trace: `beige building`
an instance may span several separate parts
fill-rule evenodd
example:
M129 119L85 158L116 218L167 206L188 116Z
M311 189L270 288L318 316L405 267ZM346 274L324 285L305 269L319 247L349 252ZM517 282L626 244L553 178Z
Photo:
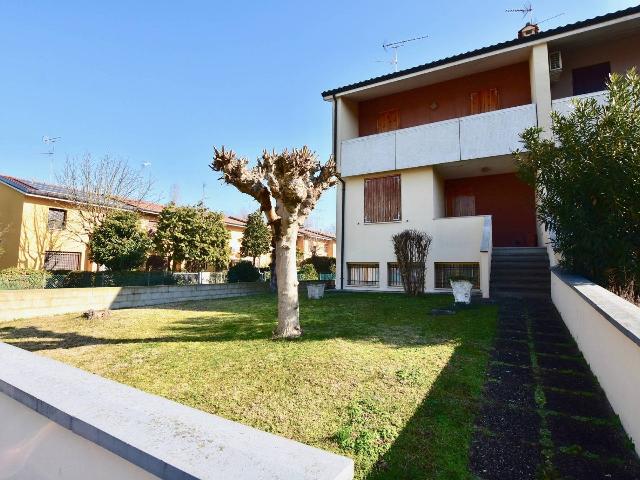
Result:
M552 111L569 112L574 98L593 98L602 103L609 74L640 65L640 6L543 32L535 25L526 25L512 40L327 91L321 95L333 106L333 149L341 179L337 191L337 288L395 290L402 288L391 240L392 235L409 228L425 231L434 238L427 264L426 291L448 290L451 275L468 276L486 298L490 293L492 258L539 255L549 249L548 235L536 219L534 190L518 178L512 152L521 147L520 134L528 127L541 127L548 135Z
M0 269L15 267L32 269L96 271L97 266L89 260L88 236L82 231L80 213L81 206L68 200L69 196L61 186L0 175L0 228L4 233L1 238L3 252L0 256ZM313 254L335 256L335 236L318 231L301 228L297 246L307 258ZM140 212L143 227L151 231L155 230L158 216L165 206L155 203L123 200L115 207ZM232 216L225 216L224 223L230 234L231 261L240 261L240 247L246 223L244 219ZM267 267L271 260L269 254L260 257L258 266Z

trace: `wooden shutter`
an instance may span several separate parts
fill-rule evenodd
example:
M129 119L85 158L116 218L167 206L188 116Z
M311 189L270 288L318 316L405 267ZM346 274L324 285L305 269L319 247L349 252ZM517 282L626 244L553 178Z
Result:
M475 216L475 196L471 195L459 195L454 197L453 206L453 216L459 217L462 216Z
M393 175L393 176L365 179L364 190L364 223L375 223L401 221L401 190L400 175Z
M497 110L500 108L499 103L499 90L496 88L493 88L480 91L471 92L470 97L470 114L472 115Z
M399 110L397 109L382 112L378 115L377 124L377 132L381 133L395 130L399 128Z

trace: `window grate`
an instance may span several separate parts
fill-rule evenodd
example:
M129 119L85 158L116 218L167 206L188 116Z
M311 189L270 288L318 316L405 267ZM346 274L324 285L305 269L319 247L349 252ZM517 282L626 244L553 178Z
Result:
M49 271L58 270L64 270L75 271L80 270L80 262L81 254L78 252L47 251L45 253L44 269Z
M347 263L348 277L348 285L353 286L372 286L376 287L379 286L379 263Z
M466 263L462 262L454 263L441 263L435 262L435 288L451 288L449 278L457 276L461 276L469 278L474 288L479 288L479 263Z
M49 208L48 213L48 222L47 224L48 230L60 230L65 228L66 222L66 210L53 208Z
M403 287L402 279L399 267L397 263L388 263L388 286L395 287Z

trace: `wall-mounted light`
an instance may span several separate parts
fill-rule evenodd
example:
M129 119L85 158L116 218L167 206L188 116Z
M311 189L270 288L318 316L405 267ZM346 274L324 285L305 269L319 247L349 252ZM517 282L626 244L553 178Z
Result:
M436 110L439 106L439 104L435 101L434 101L430 104L429 108L432 110Z

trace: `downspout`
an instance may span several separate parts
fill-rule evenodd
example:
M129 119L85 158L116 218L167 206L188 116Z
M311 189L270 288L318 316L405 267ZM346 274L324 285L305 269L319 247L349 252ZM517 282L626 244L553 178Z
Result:
M338 175L338 179L342 185L341 190L341 227L340 232L341 236L340 241L340 262L341 260L340 290L343 290L344 286L344 268L345 262L344 262L345 228L345 222L344 218L345 210L345 197L346 185L343 179ZM334 116L333 121L333 155L334 159L337 159L337 108L336 97L333 93L333 112Z

